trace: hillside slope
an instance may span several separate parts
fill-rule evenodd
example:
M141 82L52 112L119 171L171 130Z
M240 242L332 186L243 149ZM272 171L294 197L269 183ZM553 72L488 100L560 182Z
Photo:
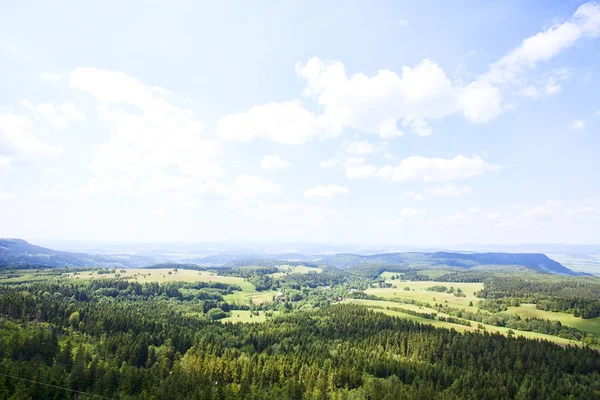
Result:
M449 252L421 253L409 252L407 253L390 253L370 255L340 254L324 257L318 262L340 268L348 268L363 265L389 265L409 267L414 266L449 266L467 268L483 265L515 265L527 267L539 272L563 275L577 275L579 274L567 268L543 254L537 253L463 253Z
M64 252L33 245L21 239L0 239L0 266L9 266L36 265L50 267L84 267L89 266L112 267L116 268L123 267L140 267L155 263L160 260L151 257L135 256L125 254L105 255L95 255L83 253Z

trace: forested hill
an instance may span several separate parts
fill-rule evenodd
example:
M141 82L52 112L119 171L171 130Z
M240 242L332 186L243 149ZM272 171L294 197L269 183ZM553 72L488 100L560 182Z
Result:
M539 272L566 275L579 275L543 254L537 253L474 253L440 252L431 253L413 252L388 253L369 255L343 254L310 256L295 253L285 254L263 254L259 255L221 254L202 258L181 260L165 256L161 257L156 255L148 256L124 254L94 254L59 251L33 245L21 239L0 239L0 267L13 266L77 267L94 266L118 268L123 267L142 267L164 262L182 262L198 264L205 266L276 265L281 264L326 265L342 269L378 265L417 267L446 266L469 268L483 265L524 266Z
M445 252L427 253L407 252L405 253L389 253L369 255L341 254L324 257L318 262L340 268L358 267L362 265L392 265L409 267L422 266L450 266L468 268L484 265L524 266L540 272L564 275L579 275L578 273L567 268L543 254L535 253L523 253L519 254L509 253L467 253Z
M135 256L123 254L110 255L95 255L84 253L79 253L58 251L30 244L24 240L20 239L0 239L0 267L13 266L34 266L57 267L77 267L92 266L111 267L115 268L122 267L140 267L158 262L156 258L140 256Z

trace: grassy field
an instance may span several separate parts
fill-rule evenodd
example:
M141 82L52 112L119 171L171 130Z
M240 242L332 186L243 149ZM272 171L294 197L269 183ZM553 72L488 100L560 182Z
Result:
M118 276L124 279L133 280L141 283L148 282L158 282L160 283L178 281L189 282L218 282L239 285L243 291L250 292L254 292L256 287L242 278L226 276L219 276L212 272L181 269L176 270L172 269L129 269L119 270L117 269L115 274L98 274L94 271L89 271L66 274L62 276L68 279L101 279L112 278Z
M377 308L378 306L385 307L397 307L409 309L424 313L436 311L425 307L421 308L415 306L385 301L350 299L343 301L354 304L364 305L377 312L381 312L390 315L411 320L417 322L443 328L452 329L461 332L473 332L478 330L478 322L471 322L472 326L466 326L443 321L433 320L401 312L400 311ZM561 338L555 336L532 332L525 331L513 330L515 336L521 336L531 339L541 339L550 341L562 345L582 345L578 342ZM493 333L496 332L508 337L509 328L497 327L492 325L482 324L487 332ZM445 313L438 313L438 315L447 316Z
M394 299L415 300L432 304L437 303L442 303L451 307L464 309L475 312L479 309L475 306L480 299L473 294L483 288L483 283L458 283L431 281L406 281L389 279L397 273L383 272L382 277L386 278L386 282L392 284L392 288L367 288L366 293L388 299ZM519 307L512 307L506 312L520 315L522 318L533 317L560 321L564 325L572 327L588 332L600 335L600 318L585 320L566 313L557 313L541 310L537 310L534 304L524 304ZM442 321L436 321L391 310L372 308L391 315L398 314L405 318L437 326L451 328L462 331L472 331L477 329L477 322L472 322L473 327L467 327ZM435 312L433 309L388 301L366 300L352 300L347 301L371 307L398 307L424 313ZM533 332L515 331L515 334L530 338L546 339L562 345L576 342L548 335ZM457 297L449 293L426 291L427 288L440 285L462 290L466 297ZM484 324L488 332L497 332L507 335L509 329ZM437 315L447 316L441 312ZM468 306L471 301L474 306Z
M470 301L474 304L481 299L474 297L475 292L483 289L483 283L461 283L428 281L407 281L386 279L386 282L394 286L390 288L371 288L364 291L368 294L374 295L386 298L400 298L410 300L416 300L433 304L437 302L447 304L452 307L463 308L466 310L474 311L478 310L476 306L469 306ZM467 297L458 297L453 294L429 291L425 289L437 285L456 288L455 290L460 288ZM382 276L387 277L394 275L394 273L383 272Z
M241 292L237 292L223 296L225 301L233 303L249 303L260 304L272 301L273 297L278 292L274 291L261 291L261 292L253 290L249 291L245 290Z
M600 336L600 316L592 319L584 319L576 317L571 314L560 312L554 312L542 310L538 310L534 304L523 304L519 307L510 307L507 312L518 315L524 318L532 317L560 321L563 325L579 329L583 331L592 333Z
M237 323L258 323L266 321L265 311L260 311L258 316L251 314L251 311L245 310L235 310L231 312L231 316L220 320L220 322L224 323L228 322ZM275 311L274 315L278 314Z

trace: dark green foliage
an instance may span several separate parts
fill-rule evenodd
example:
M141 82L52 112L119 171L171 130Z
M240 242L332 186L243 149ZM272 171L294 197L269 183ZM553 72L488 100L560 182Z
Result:
M479 297L490 299L519 298L524 303L537 303L537 308L549 311L563 311L573 313L576 317L589 318L600 316L600 279L591 277L581 278L570 278L564 277L559 280L554 277L531 276L527 278L513 277L491 277L484 282L484 289L475 294Z

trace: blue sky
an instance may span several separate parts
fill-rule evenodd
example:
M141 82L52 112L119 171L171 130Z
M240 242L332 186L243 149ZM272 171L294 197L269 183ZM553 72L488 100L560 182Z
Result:
M183 2L60 2L3 1L0 5L0 236L34 240L171 241L239 241L438 245L473 243L599 243L600 234L600 131L600 3L572 1L424 2Z

